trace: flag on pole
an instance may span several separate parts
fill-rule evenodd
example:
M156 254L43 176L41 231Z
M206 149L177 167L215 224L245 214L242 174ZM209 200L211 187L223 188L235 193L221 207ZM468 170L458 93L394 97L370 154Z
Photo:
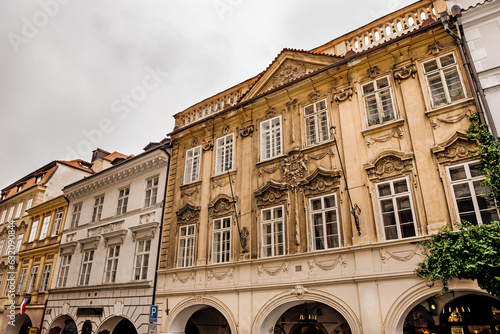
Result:
M31 297L25 297L23 301L20 306L20 314L25 314L25 308L27 304L29 304Z

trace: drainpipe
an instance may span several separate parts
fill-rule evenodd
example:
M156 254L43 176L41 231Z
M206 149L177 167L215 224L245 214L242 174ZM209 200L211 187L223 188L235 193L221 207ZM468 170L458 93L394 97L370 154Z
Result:
M445 12L441 13L440 19L446 32L455 39L459 48L461 59L463 63L469 84L471 85L474 101L476 108L479 113L481 123L488 124L491 132L495 139L497 138L497 134L485 96L480 84L473 62L470 61L471 57L463 32L463 28L461 22L461 10L459 6L455 5L452 9L452 13L457 20L456 24L457 24L460 36L458 36L449 28L449 15ZM484 117L485 110L488 117L488 122Z

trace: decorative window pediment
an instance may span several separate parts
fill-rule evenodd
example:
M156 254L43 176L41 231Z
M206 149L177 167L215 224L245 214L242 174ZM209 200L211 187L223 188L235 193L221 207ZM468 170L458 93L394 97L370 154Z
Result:
M287 199L288 193L288 186L284 183L280 183L273 180L270 180L262 187L256 190L254 194L257 199L257 205L261 206L278 203Z
M304 180L300 182L299 186L303 187L305 195L310 195L320 193L324 191L330 191L335 188L339 186L341 173L340 171L330 170L325 169L319 166L311 175L307 176Z
M125 236L126 236L128 230L122 229L119 230L117 230L101 234L103 235L104 241L106 247L110 244L123 244Z
M152 223L148 223L135 226L128 228L131 230L132 234L132 238L134 242L138 239L150 239L154 238L156 230L157 230L159 223L157 222L150 222Z
M477 144L473 141L469 141L466 134L462 132L457 132L447 140L442 143L435 146L431 148L431 152L436 155L437 159L440 164L447 163L456 162L469 159L473 156L477 148Z
M413 154L407 154L407 153L390 150L381 153L369 163L364 165L370 180L376 182L387 178L391 178L405 174L413 169Z
M99 235L100 236L95 236L84 238L79 240L79 244L80 242L82 252L84 251L96 249L100 240L101 236Z
M59 247L59 251L60 255L64 255L73 254L78 243L77 241L73 241L63 244L62 243Z
M198 219L199 217L200 211L200 207L195 205L189 201L187 203L176 212L178 222L185 223L192 222Z
M238 200L235 197L234 201L232 197L227 194L219 194L215 199L211 201L208 207L209 209L209 215L213 217L222 215L226 216L234 212L234 207L233 203Z

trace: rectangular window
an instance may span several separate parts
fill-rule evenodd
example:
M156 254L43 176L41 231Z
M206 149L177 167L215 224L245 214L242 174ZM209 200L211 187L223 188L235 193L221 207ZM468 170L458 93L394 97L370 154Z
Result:
M147 279L147 274L149 263L149 254L151 247L151 239L147 240L142 240L137 243L137 249L135 265L134 280L143 280Z
M485 178L478 169L479 165L479 161L476 161L447 167L447 170L454 199L456 213L460 220L465 220L475 225L487 224L493 221L498 221L499 217L498 210L495 204L495 201L488 198L488 192L482 184Z
M179 230L179 242L177 263L177 267L188 267L193 266L194 260L194 253L195 231L195 225L181 226Z
M127 212L128 199L130 188L120 189L119 194L117 208L116 214L119 215L123 214Z
M278 156L282 154L282 143L281 116L277 116L277 117L261 122L260 126L261 134L261 160L266 160Z
M326 100L321 100L321 101L308 105L304 107L305 128L306 134L306 145L309 146L321 143L325 141L329 140L329 125L327 113L327 107Z
M75 227L78 226L81 212L82 207L82 203L78 203L73 206L73 212L72 216L71 227Z
M389 240L398 239L416 236L416 227L412 199L410 191L408 179L404 178L386 182L378 183L376 186L379 205L385 238L385 240Z
M9 212L8 221L10 221L12 219L15 207L15 205L14 205L10 208Z
M36 266L32 266L28 282L27 286L26 291L28 294L33 292L34 291L37 278L38 274L39 267L38 265Z
M362 87L363 99L368 121L368 125L371 126L384 123L395 119L395 114L391 92L390 82L388 77L384 77L365 84Z
M157 196L159 180L158 176L147 180L146 189L145 203L145 207L147 207L156 204L157 200Z
M94 256L94 250L87 250L89 251L85 251L83 255L81 272L80 276L79 285L88 285L89 283L90 276L92 267L92 263Z
M28 240L28 242L33 242L35 239L39 223L39 222L38 218L37 220L33 221L30 233Z
M102 212L104 199L104 194L103 196L97 197L94 200L94 205L93 209L92 222L100 221Z
M7 213L7 209L5 209L2 214L0 221L0 224L4 223L5 218Z
M213 224L212 256L212 263L220 263L229 262L231 258L231 217L226 217L224 218L214 219Z
M17 290L17 294L20 294L22 291L23 293L24 280L25 282L27 271L27 267L25 267L21 269L18 282Z
M55 214L55 215L52 232L51 236L53 237L58 235L60 231L63 215L63 211L60 211Z
M446 105L465 98L465 91L459 73L458 65L455 58L454 54L451 53L423 63L424 73L429 90L433 108L438 107L442 105Z
M216 146L216 174L220 174L233 169L233 157L234 135L230 134L223 137L217 139Z
M3 240L0 240L0 256L2 253L5 242L5 239L1 239Z
M7 296L9 292L10 287L10 283L7 279L13 276L9 276L9 273L8 275L7 273L6 278L3 291L3 296Z
M52 266L52 264L45 264L43 269L41 281L40 285L39 292L44 292L47 290L49 281L50 274Z
M24 202L23 201L19 203L17 208L15 218L19 218L21 214L22 208Z
M39 240L41 240L45 239L47 235L50 222L51 218L51 215L47 215L49 216L45 216L43 222L39 238Z
M57 285L57 287L64 287L66 286L69 270L72 256L70 253L69 255L65 255L62 257L60 270Z
M336 194L331 194L310 199L310 209L313 245L313 250L320 250L334 248L340 246L340 237L338 219L338 213L336 198Z
M262 210L262 257L270 257L275 256L284 255L284 225L283 206L276 207Z
M105 276L105 283L111 283L115 282L116 277L117 267L120 250L120 245L113 245L108 248L108 258L106 263Z
M33 200L33 198L30 198L27 203L25 210L25 215L29 214L28 213L27 211L31 208Z
M184 179L184 183L188 183L199 180L200 163L201 157L201 146L196 147L186 151L185 172Z
M22 242L24 235L25 234L19 234L17 239L16 246L14 252L16 254L18 253L21 247Z

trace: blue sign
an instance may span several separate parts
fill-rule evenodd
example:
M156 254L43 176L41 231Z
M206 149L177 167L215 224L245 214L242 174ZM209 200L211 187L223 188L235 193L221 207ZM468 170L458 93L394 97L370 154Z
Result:
M158 306L156 305L151 305L150 307L149 318L149 322L157 322L158 318Z

